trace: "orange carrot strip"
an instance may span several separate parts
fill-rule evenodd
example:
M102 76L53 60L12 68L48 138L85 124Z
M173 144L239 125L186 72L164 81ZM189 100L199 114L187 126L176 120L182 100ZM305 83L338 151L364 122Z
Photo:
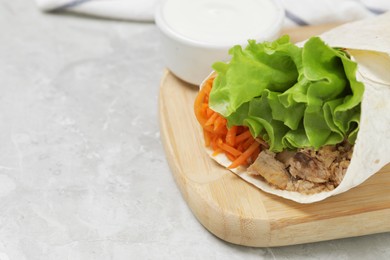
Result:
M229 146L229 145L222 142L222 140L218 140L218 143L217 143L220 148L223 149L223 150L228 152L234 156L238 156L242 154L243 153L239 151L233 147Z
M211 134L205 130L203 130L205 142L205 146L208 147L210 146L211 140Z
M214 156L215 156L225 151L221 150L223 149L219 149L215 150L212 154Z
M209 125L211 126L205 126L204 124L203 128L206 132L207 131L212 134L214 133L214 129L213 126Z
M206 84L200 91L197 96L194 103L194 107L195 115L197 119L201 125L205 125L204 124L206 120L202 117L200 108L201 108L203 103L204 103L206 96L207 98L209 94L212 87L213 79L209 79Z
M220 142L221 138L221 137L217 135L217 136L214 137L212 141L212 146L213 150L218 150L219 148L218 143Z
M243 144L243 146L244 150L248 149L250 146L251 145L256 141L252 138L248 138Z
M213 114L216 113L211 109L209 108L207 104L203 104L207 106L206 114L208 118L209 117Z
M225 136L227 134L227 130L226 126L222 125L221 125L217 128L213 128L214 133Z
M246 131L240 134L236 137L236 143L239 143L251 137L252 137L250 132L251 131L247 130Z
M226 157L231 161L233 161L238 157L235 157L232 155L226 152L225 153Z
M257 148L260 145L256 142L254 142L250 147L235 160L234 160L230 166L227 167L230 168L230 169L238 167L239 165L243 165L246 164L248 159Z
M239 135L243 133L248 130L248 128L244 126L238 126L237 129L237 135Z
M203 102L204 96L205 98L206 93L202 92L199 92L199 93L194 103L194 108L195 114L198 120L201 118L200 111L201 113L201 109ZM202 121L201 119L200 122Z
M203 103L199 109L200 109L200 112L203 117L207 118L210 116L207 114L208 110L209 109L207 104Z
M246 149L244 149L242 143L240 143L237 147L236 149L240 151L241 152L242 152Z
M209 126L213 124L214 124L214 123L219 117L217 116L220 116L216 113L215 113L206 121L205 126Z
M229 129L228 129L226 137L226 143L229 145L234 146L235 144L236 135L238 128L237 126L233 126Z
M218 114L218 118L215 119L214 124L214 130L221 129L219 128L224 127L225 129L226 124L226 120L220 116Z

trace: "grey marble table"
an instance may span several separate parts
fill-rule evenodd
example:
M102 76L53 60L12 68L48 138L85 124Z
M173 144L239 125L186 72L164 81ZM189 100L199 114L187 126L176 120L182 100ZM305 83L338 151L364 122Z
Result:
M328 259L384 259L390 257L390 233L310 244L275 248L250 248L229 244L213 236L198 223L187 206L175 184L166 161L159 134L157 107L159 83L164 67L160 50L158 30L154 24L105 20L62 14L44 14L39 12L32 1L20 0L0 0L0 231L0 260L61 259L297 259L307 258Z

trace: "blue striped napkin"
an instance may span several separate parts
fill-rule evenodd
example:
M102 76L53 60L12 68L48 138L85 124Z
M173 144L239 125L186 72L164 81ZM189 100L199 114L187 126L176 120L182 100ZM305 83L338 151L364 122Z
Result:
M153 21L154 17L154 11L155 7L160 0L35 0L39 8L44 11L68 11L93 16L111 19L129 20L138 21Z
M317 25L329 23L343 23L366 18L384 13L390 10L390 1L386 0L308 0L281 0L281 1L285 8L286 17L285 26L294 26Z
M366 18L380 14L390 10L390 0L293 0L280 0L284 6L286 11L285 27L311 25L316 25L328 23L341 23ZM138 21L148 21L153 22L154 18L154 9L160 0L36 0L38 7L44 11L69 11L89 15L112 19L120 19Z

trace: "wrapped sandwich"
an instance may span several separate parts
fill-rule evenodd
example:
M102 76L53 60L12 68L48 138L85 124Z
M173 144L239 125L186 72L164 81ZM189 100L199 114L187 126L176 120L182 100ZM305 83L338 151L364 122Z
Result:
M231 58L230 62L216 62L213 66L214 71L202 84L194 106L196 116L203 130L206 150L213 159L245 180L267 192L303 203L315 202L348 190L360 184L390 162L389 144L390 143L390 34L387 28L390 24L390 13L375 18L344 25L317 37L313 37L302 43L293 44L287 35L272 42L258 43L249 39L247 47L235 46L230 49Z

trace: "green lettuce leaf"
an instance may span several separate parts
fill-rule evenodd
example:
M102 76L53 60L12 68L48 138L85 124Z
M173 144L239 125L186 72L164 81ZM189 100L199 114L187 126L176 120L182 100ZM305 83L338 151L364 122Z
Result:
M209 99L209 106L227 119L229 127L236 125L248 126L253 136L263 138L270 146L270 150L277 152L287 149L310 147L317 149L325 145L341 143L344 139L354 144L359 127L360 107L364 89L364 85L356 80L357 64L350 59L347 53L341 49L328 47L319 37L314 37L308 40L302 48L291 43L288 36L283 36L273 42L257 43L250 39L245 50L240 46L234 46L229 52L232 57L229 63L217 62L212 66L217 73Z

